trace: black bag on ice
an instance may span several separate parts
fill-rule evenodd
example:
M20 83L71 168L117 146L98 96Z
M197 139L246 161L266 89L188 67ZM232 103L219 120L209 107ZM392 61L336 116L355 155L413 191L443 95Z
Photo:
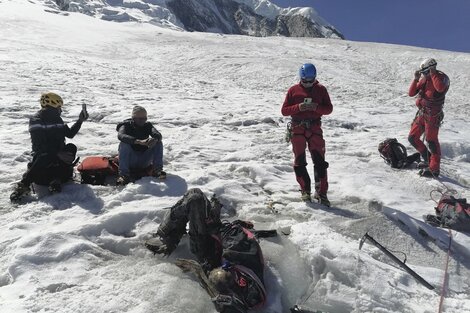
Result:
M415 162L419 162L420 158L420 153L415 153L409 156L407 154L406 148L398 142L396 138L388 138L379 144L378 149L379 153L386 163L390 165L393 168L405 168L409 166Z

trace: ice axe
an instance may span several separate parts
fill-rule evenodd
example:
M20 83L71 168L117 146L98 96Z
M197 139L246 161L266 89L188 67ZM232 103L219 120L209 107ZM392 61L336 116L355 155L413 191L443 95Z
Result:
M361 238L359 245L359 250L361 250L365 241L367 240L370 242L390 258L401 267L408 273L414 277L418 282L422 284L427 288L431 290L435 289L435 287L430 284L414 271L410 268L402 261L399 259L392 253L386 248L379 243L367 233Z

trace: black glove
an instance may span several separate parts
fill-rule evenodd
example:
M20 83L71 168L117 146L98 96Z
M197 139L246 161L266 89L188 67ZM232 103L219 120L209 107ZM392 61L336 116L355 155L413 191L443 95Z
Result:
M81 122L82 122L87 120L89 116L87 112L82 110L80 113L78 120Z

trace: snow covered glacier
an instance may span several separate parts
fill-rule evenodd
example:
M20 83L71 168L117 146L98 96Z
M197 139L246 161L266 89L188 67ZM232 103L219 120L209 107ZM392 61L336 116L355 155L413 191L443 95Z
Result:
M261 313L286 313L292 304L305 301L304 307L335 313L391 312L410 313L436 312L443 292L445 313L468 313L470 306L470 235L454 231L447 287L442 291L449 232L423 223L422 214L432 214L435 204L429 197L430 191L444 188L442 183L469 199L470 153L468 115L469 54L401 46L315 38L257 37L182 32L138 22L112 23L82 14L60 11L35 0L0 0L0 186L0 313L53 312L215 313L209 297L193 278L181 272L173 263L176 257L190 257L187 238L170 258L154 257L141 243L158 227L166 210L189 188L197 187L209 194L216 193L224 204L223 217L252 220L258 229L291 227L291 235L260 241L267 264L268 305ZM146 106L150 119L162 133L165 150L165 169L171 174L165 182L145 178L123 188L66 184L62 193L50 196L36 188L37 201L14 207L7 198L30 158L29 117L39 109L39 95L46 91L58 92L65 101L63 117L66 122L75 121L85 101L90 117L74 140L80 157L115 154L118 147L116 124L129 116L134 104ZM332 208L302 203L292 168L291 146L283 141L287 120L279 113L287 88L298 81L297 70L306 60L317 64L319 80L328 88L335 109L323 121ZM440 132L442 155L442 181L421 178L413 171L396 171L384 164L377 151L378 142L394 136L411 150L405 139L416 108L407 91L417 65L425 57L434 57L452 81L445 105L446 116ZM407 264L437 289L430 291L387 259L378 249L366 243L360 252L357 241L366 231L384 246L407 254Z

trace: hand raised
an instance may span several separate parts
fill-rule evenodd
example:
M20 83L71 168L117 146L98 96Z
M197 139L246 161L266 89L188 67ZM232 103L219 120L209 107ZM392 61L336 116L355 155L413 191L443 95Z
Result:
M416 72L415 70L414 77L415 80L419 80L421 76L421 75L420 71L417 70Z

